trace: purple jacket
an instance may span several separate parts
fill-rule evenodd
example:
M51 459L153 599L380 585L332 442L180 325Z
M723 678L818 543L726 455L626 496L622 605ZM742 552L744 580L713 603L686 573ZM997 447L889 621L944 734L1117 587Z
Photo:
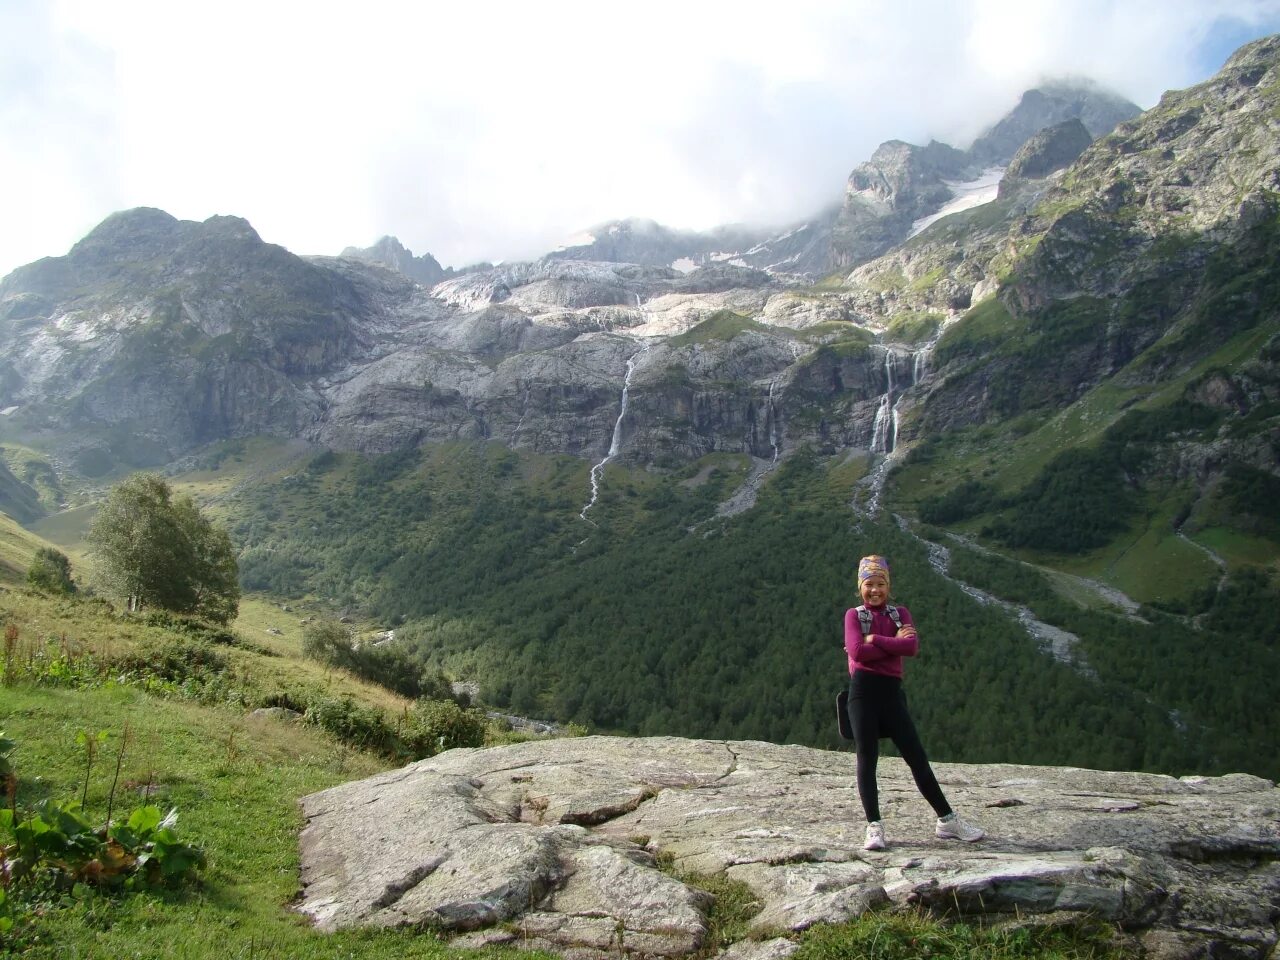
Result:
M844 622L845 649L848 656L849 672L861 671L899 678L903 676L903 657L916 657L919 647L918 636L896 636L898 627L883 606L878 608L868 608L872 614L870 635L874 643L863 637L857 609L853 608L846 611ZM909 626L914 630L914 622L906 606L896 605L904 630Z

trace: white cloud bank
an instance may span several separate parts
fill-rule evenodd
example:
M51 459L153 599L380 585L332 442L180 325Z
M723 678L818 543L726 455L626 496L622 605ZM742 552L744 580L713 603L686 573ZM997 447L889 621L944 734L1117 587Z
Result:
M390 234L448 264L538 255L585 226L612 218L643 215L675 227L704 228L727 222L785 223L839 199L846 174L884 139L941 139L962 147L1044 77L1088 76L1145 106L1212 73L1237 43L1280 29L1280 0L843 0L609 3L570 0L452 5L372 0L363 4L250 0L181 4L151 0L6 0L0 11L0 274L43 255L58 255L112 211L146 204L192 220L220 213L245 216L265 238L301 253L331 253Z

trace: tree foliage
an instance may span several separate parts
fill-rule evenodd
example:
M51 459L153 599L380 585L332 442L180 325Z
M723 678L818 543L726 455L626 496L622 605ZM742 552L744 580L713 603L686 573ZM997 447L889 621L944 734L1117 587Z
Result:
M75 593L76 586L72 579L70 562L67 556L54 548L45 547L38 549L28 570L27 577L27 584L35 589L50 593Z
M340 464L340 469L298 475L242 497L237 532L264 583L295 576L304 592L329 597L396 628L394 644L360 646L372 670L414 678L434 670L477 683L484 703L514 714L577 723L599 731L839 745L830 701L848 678L840 624L845 608L858 602L852 570L858 556L875 551L893 558L895 597L911 609L922 636L922 654L907 667L912 712L927 747L938 760L1042 763L1183 773L1247 772L1275 776L1274 733L1280 718L1271 678L1280 668L1280 652L1241 622L1270 624L1250 611L1275 595L1242 580L1239 597L1224 589L1219 610L1198 631L1172 620L1144 624L1121 615L1082 611L1030 568L977 555L958 578L1033 607L1037 618L1074 632L1096 677L1052 659L1019 622L994 605L980 605L932 567L928 549L894 524L857 517L847 508L848 482L819 457L798 453L778 467L750 512L718 519L715 505L731 493L741 475L712 469L698 485L686 482L703 467L668 476L619 470L608 473L591 529L580 520L586 468L566 458L522 458L490 448L460 445ZM1204 663L1205 642L1239 651L1246 672ZM341 645L312 640L315 655L345 655L350 643Z
M226 530L204 517L189 496L174 496L166 481L154 473L135 474L112 489L93 522L88 539L97 564L97 580L104 591L124 600L131 611L153 606L226 624L237 615L239 598L238 569L235 553Z

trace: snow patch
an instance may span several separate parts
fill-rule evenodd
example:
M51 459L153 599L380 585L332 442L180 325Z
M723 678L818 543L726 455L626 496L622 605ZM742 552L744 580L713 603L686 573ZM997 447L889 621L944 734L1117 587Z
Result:
M909 237L914 237L938 220L946 216L989 203L997 198L999 182L1003 175L1005 167L989 167L978 178L970 181L942 181L951 189L953 196L940 210L933 214L914 221Z
M671 268L678 271L683 274L687 274L697 269L697 264L692 260L686 257L675 260L670 265Z

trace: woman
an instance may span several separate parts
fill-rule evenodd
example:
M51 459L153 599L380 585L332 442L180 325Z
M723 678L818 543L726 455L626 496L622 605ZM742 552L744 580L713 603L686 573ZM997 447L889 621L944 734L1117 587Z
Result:
M889 606L890 572L886 558L874 554L861 559L856 576L863 605L846 611L844 623L845 646L851 675L848 708L856 743L856 773L858 792L868 822L864 849L883 850L887 844L879 805L876 772L881 737L890 737L910 769L919 790L937 814L936 837L943 839L958 839L970 842L982 839L985 831L960 819L952 809L934 775L909 714L902 686L903 658L915 656L920 645L910 612L905 606Z

